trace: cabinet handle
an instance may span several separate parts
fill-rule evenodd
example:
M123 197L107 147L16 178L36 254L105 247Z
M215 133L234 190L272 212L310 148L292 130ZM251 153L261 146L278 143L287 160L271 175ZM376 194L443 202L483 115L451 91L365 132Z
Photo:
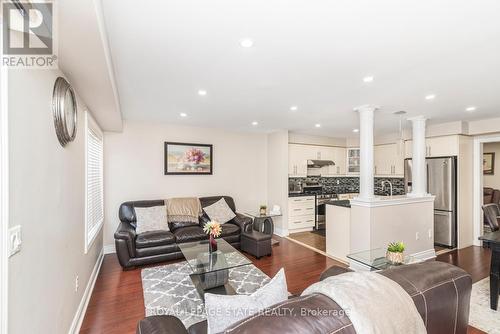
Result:
M294 211L300 211L302 209L294 209Z

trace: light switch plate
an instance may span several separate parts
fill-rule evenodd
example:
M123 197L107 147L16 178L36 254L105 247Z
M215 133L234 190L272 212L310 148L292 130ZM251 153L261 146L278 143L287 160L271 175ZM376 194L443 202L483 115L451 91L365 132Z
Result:
M19 225L12 227L9 230L9 257L10 257L19 252L20 252L21 248L22 241L21 234L21 227L22 226Z

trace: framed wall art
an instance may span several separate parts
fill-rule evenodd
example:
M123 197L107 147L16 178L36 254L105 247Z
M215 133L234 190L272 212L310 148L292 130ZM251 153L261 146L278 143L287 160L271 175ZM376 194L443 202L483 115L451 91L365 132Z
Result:
M213 175L213 145L209 144L179 143L177 142L164 142L164 171L165 175Z
M494 174L495 160L495 153L484 153L483 156L483 174L486 175L492 175Z

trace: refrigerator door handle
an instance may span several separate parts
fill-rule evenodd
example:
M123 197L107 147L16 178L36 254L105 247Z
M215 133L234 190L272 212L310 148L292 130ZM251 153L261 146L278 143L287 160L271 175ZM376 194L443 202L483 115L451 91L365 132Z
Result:
M435 210L434 213L436 215L444 216L448 216L451 212L452 211L439 211Z

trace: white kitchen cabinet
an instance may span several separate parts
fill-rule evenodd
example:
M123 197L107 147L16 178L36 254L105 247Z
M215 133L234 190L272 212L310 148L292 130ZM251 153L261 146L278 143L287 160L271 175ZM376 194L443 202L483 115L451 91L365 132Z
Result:
M334 161L335 165L326 166L321 169L321 175L326 176L345 175L346 166L345 162L346 156L346 149L339 147L329 147L325 146L321 148L321 160L329 160Z
M458 156L459 146L459 136L455 135L446 136L427 138L426 141L426 157ZM405 154L406 158L412 158L412 140L405 141Z
M289 177L307 177L307 160L330 160L334 161L335 165L322 167L319 173L324 176L344 175L346 170L346 148L338 147L310 145L294 144L289 144Z
M398 152L398 148L397 144L385 144L383 145L378 145L374 146L374 172L376 176L383 176L404 175L404 159L403 155Z
M346 173L349 174L359 174L360 170L360 149L358 148L348 148L346 149L347 155L346 153L347 159L347 168Z
M315 196L300 196L298 197L290 197L288 201L288 228L290 232L297 229L304 229L311 228L315 226Z
M289 144L289 177L307 177L307 161L310 155L310 150L309 146L305 145L295 144Z

